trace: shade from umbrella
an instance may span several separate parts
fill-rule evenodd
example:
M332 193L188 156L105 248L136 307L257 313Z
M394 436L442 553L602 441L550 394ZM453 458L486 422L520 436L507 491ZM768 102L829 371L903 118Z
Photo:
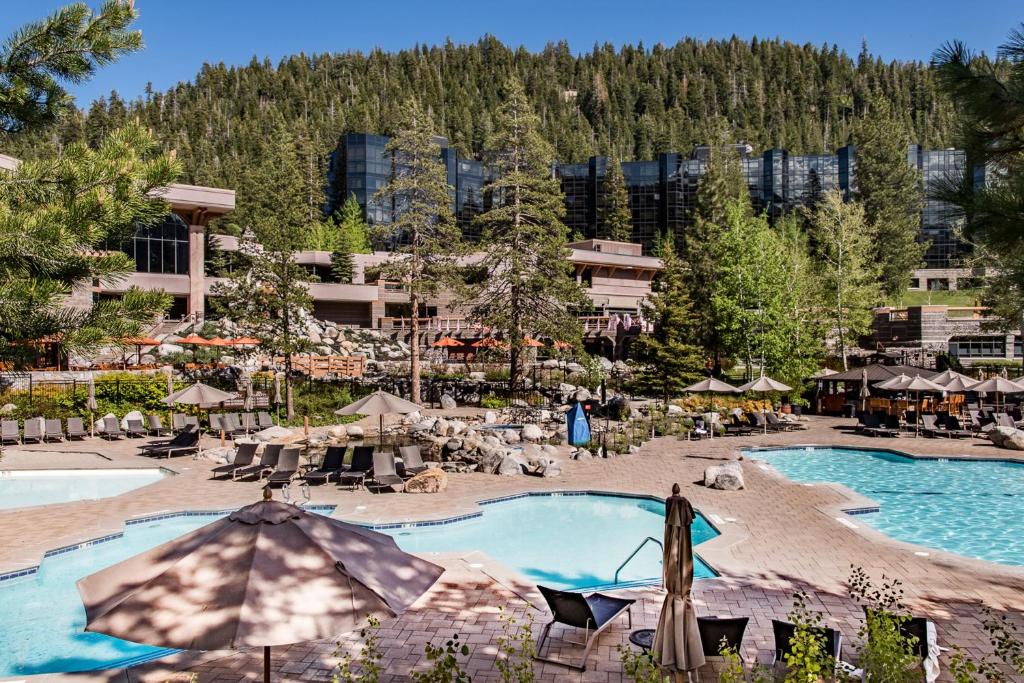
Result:
M463 346L463 343L451 337L443 337L432 343L432 347L439 348L452 347L456 347Z
M773 391L782 392L793 391L791 387L769 377L762 376L737 388L741 392L769 392Z
M79 580L77 585L87 614L86 630L162 647L195 650L212 650L264 646L265 680L269 680L269 647L331 638L360 628L368 617L389 618L403 613L438 580L444 568L402 551L390 536L267 498L194 531Z
M687 387L683 389L684 392L697 393L738 393L739 390L733 386L714 378L707 378L703 380Z
M666 512L663 554L663 583L667 594L660 613L651 654L660 667L680 673L697 669L705 663L698 625L691 594L694 574L691 531L691 526L695 515L692 507L687 499L679 495L680 488L676 483L673 487L673 495L666 500Z
M166 404L173 405L178 403L194 405L207 405L218 404L236 397L236 395L213 388L201 382L197 383L171 394L162 401Z
M379 415L379 425L381 438L383 441L383 419L386 414L407 414L419 411L421 406L384 391L379 390L334 412L337 415L343 416L360 415Z

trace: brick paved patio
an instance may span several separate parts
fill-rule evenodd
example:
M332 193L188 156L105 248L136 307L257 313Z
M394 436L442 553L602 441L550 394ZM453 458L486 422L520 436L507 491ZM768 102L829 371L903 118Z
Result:
M892 540L856 522L853 529L834 519L857 500L839 486L799 486L757 466L745 465L747 489L739 492L712 491L696 485L708 463L738 456L742 447L794 444L833 444L894 448L914 454L998 457L1009 455L980 440L875 439L853 435L839 428L853 421L814 418L808 431L688 442L665 438L649 442L638 455L566 464L563 476L553 479L507 478L478 474L451 475L447 492L433 496L383 495L314 487L312 503L336 504L335 517L359 522L404 521L446 517L475 510L475 501L528 490L604 490L666 495L674 481L706 516L723 520L722 535L697 549L722 577L696 582L697 613L752 617L744 646L747 659L771 660L771 618L785 618L794 591L801 588L814 595L814 605L845 637L844 659L854 659L860 609L844 596L851 565L863 566L876 581L883 575L903 580L910 608L937 621L941 645L956 644L978 653L986 651L987 639L979 624L983 605L1007 614L1024 632L1024 569L967 559L932 549L927 557L915 555L921 548ZM382 625L387 680L407 680L409 671L423 665L423 643L444 641L455 631L474 649L467 666L476 681L498 680L494 665L500 608L517 615L533 614L538 628L548 616L532 585L481 554L431 556L448 569L437 586L403 617ZM259 484L209 480L209 465L185 457L162 463L179 475L112 499L0 512L0 573L37 564L45 550L119 531L124 519L169 510L233 508L259 499ZM153 466L153 461L132 455L136 442L88 442L31 446L6 451L0 468ZM200 682L257 679L261 674L260 652L185 653L128 671L128 679L149 681L186 680L195 672ZM328 679L336 661L333 641L292 646L274 651L274 680L317 681ZM555 665L537 664L540 680L618 681L622 677L616 647L627 640L625 620L602 636L583 675ZM620 591L639 600L633 628L653 627L663 594L653 587ZM63 680L125 680L126 671L48 677ZM553 656L575 657L580 650L553 640Z

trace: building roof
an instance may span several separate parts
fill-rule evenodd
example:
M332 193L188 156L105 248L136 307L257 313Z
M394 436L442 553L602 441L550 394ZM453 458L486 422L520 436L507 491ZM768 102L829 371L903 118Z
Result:
M887 380L902 374L912 377L918 375L925 378L929 378L937 374L934 370L910 365L887 365L875 363L860 367L854 368L819 379L825 382L840 382L847 381L858 382L862 380L864 371L867 370L867 376L869 383Z

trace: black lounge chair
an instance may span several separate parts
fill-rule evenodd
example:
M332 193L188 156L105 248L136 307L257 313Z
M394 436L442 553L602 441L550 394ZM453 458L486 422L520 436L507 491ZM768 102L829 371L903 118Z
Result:
M44 441L62 441L65 439L60 419L46 419L44 423Z
M428 469L422 459L420 448L417 444L416 445L404 446L399 447L399 454L402 460L405 478L410 478Z
M394 453L389 450L374 451L372 472L370 477L375 487L380 488L398 486L404 487L404 480L397 474Z
M192 430L182 432L169 441L160 443L147 444L141 447L141 455L161 457L169 457L197 452L199 449L199 441L200 435L198 431Z
M255 476L262 479L265 474L274 470L276 467L283 448L283 444L267 444L265 447L258 464L251 465L232 472L232 479L235 480L251 476Z
M347 485L354 490L356 488L365 484L365 480L373 466L373 455L374 449L370 446L358 446L354 448L352 459L348 469L338 475L338 486Z
M221 415L221 427L226 434L233 436L246 433L245 429L242 425L238 413L225 413Z
M774 425L769 424L763 413L751 412L746 412L747 421L759 431L769 431L774 432L779 430Z
M21 437L17 420L2 420L0 423L0 445L5 444L21 444Z
M184 427L188 427L191 426L195 431L199 431L201 427L199 421L199 417L195 415L184 415Z
M126 436L126 433L121 428L119 422L116 417L104 417L101 435L109 440Z
M40 427L40 420L37 418L34 418L25 420L22 441L23 444L32 443L41 443L43 439L43 434Z
M958 418L951 415L946 418L946 432L953 438L969 438L974 435L971 431L963 428Z
M798 422L790 422L779 418L773 413L769 412L764 414L770 429L773 427L781 431L790 431L806 429L806 426Z
M89 435L89 432L84 428L83 419L75 417L77 418L67 418L67 438L83 439Z
M137 438L148 436L148 431L141 420L128 420L126 433L128 437Z
M562 591L538 585L538 589L546 601L552 613L552 620L544 626L537 644L535 659L542 661L558 664L582 671L586 669L586 660L590 650L601 633L618 617L624 612L629 616L628 626L632 629L631 608L635 600L622 599L598 593L585 596L580 593ZM542 652L549 635L550 627L556 623L586 630L584 643L574 643L584 645L584 651L579 665L543 657Z
M921 432L926 438L946 437L950 436L945 429L940 429L937 423L937 417L934 415L921 415Z
M785 661L786 655L791 653L791 642L795 634L795 625L788 622L773 619L772 623L775 645L772 662L773 666L780 661ZM819 627L815 629L821 637L822 648L827 656L832 657L837 664L841 660L842 642L842 635L839 631L826 627Z
M698 617L697 621L704 654L707 657L721 656L721 652L724 640L725 646L734 651L742 660L742 641L749 621L749 617L729 618L707 617Z
M731 424L725 424L726 434L740 436L750 435L752 432L752 427L742 422L736 414L731 414Z
M257 431L257 417L251 412L242 413L242 426L246 433Z
M151 414L147 416L148 431L151 436L166 436L172 433L172 430L163 426L159 415Z
M901 635L906 639L914 638L913 649L914 654L922 661L928 657L929 652L927 632L929 620L925 617L904 617L898 627ZM866 618L871 608L864 606L864 611Z
M301 453L301 448L297 446L290 446L282 449L277 466L274 471L267 476L266 482L267 486L284 485L290 483L292 479L296 476L299 466L298 464Z
M329 483L332 477L338 477L344 469L344 458L347 452L347 447L341 446L329 446L326 451L320 465L317 469L306 472L303 479L312 484L320 484Z
M268 412L264 411L257 412L257 425L260 430L268 428L274 426L272 418Z
M899 434L899 430L887 427L883 427L877 415L869 414L864 414L864 421L865 427L861 432L868 436L874 436L897 437Z
M257 443L242 443L237 445L234 458L232 463L213 468L212 471L214 478L220 475L230 476L236 471L251 465L255 457L259 444Z

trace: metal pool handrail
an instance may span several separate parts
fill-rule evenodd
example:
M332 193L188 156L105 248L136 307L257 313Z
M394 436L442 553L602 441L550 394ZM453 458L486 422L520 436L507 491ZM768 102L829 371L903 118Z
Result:
M614 584L619 584L619 575L621 571L638 553L648 542L653 542L659 546L662 550L664 550L662 542L655 538L650 536L646 537L618 567L614 575Z

